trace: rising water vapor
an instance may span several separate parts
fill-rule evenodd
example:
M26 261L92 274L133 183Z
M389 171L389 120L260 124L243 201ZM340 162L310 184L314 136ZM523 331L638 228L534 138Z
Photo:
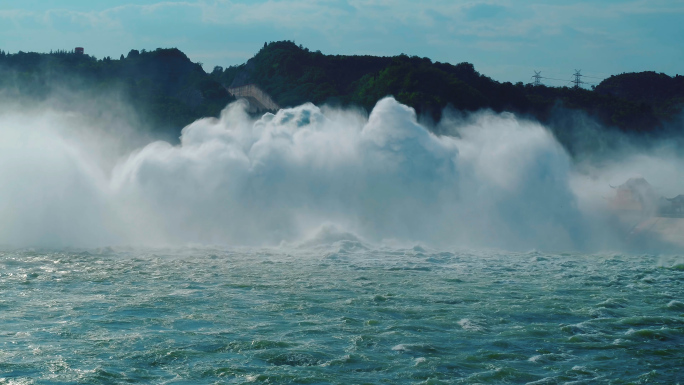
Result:
M219 117L199 120L183 129L179 146L157 141L131 152L119 150L116 162L111 162L111 134L95 142L75 133L68 118L56 112L36 114L3 111L0 121L0 243L22 246L100 246L117 244L170 245L193 243L239 245L272 245L303 240L322 229L353 233L370 242L396 241L417 242L445 246L562 249L581 249L619 246L619 237L604 229L589 195L577 190L599 189L605 178L578 173L570 157L547 129L535 122L518 119L513 114L476 113L465 119L446 119L439 123L455 136L435 136L416 120L415 111L391 98L380 100L369 116L354 110L341 110L307 104L252 119L241 100L228 106Z

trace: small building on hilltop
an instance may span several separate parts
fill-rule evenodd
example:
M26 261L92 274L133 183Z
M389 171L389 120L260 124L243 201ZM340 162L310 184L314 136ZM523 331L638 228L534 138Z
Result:
M84 54L84 48L82 47L76 47L74 51L75 51L76 54L80 54L80 55Z

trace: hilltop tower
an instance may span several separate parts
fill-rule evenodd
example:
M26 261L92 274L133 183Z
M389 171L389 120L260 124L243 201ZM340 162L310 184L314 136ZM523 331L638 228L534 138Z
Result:
M584 82L580 78L584 75L581 74L581 70L575 70L574 76L575 78L572 82L574 83L574 87L575 89L579 89Z
M535 75L531 77L535 79L533 84L534 86L538 86L541 85L541 81L542 77L541 75L541 71L536 71L535 69Z

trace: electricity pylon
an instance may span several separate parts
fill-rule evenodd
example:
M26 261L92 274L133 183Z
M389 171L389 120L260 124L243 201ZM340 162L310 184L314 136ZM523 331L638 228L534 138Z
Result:
M536 86L542 85L541 84L541 80L539 80L543 77L539 74L541 74L541 71L536 71L535 69L535 75L531 77L533 77L535 79L533 85Z
M575 70L575 74L574 75L575 79L572 81L574 84L574 88L576 89L580 88L581 84L585 83L581 80L581 78L583 75L581 74L581 70Z

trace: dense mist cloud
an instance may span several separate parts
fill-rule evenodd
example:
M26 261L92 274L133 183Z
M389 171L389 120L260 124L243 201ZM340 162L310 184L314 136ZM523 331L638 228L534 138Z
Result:
M191 243L238 245L273 245L305 239L323 228L353 233L370 242L418 242L442 246L562 249L589 249L622 247L620 235L607 228L601 199L610 192L609 183L620 183L635 170L645 176L657 167L656 179L675 192L671 179L680 172L673 159L641 155L643 159L631 158L631 169L622 163L598 167L576 165L548 130L534 122L519 119L511 114L476 113L465 118L446 118L438 124L455 136L435 136L417 121L414 111L390 98L380 100L368 117L359 111L322 108L308 104L266 115L256 120L248 116L241 101L232 104L217 118L202 119L184 128L178 146L156 141L131 152L113 133L58 111L27 112L4 109L0 117L0 243L21 246L175 245Z

